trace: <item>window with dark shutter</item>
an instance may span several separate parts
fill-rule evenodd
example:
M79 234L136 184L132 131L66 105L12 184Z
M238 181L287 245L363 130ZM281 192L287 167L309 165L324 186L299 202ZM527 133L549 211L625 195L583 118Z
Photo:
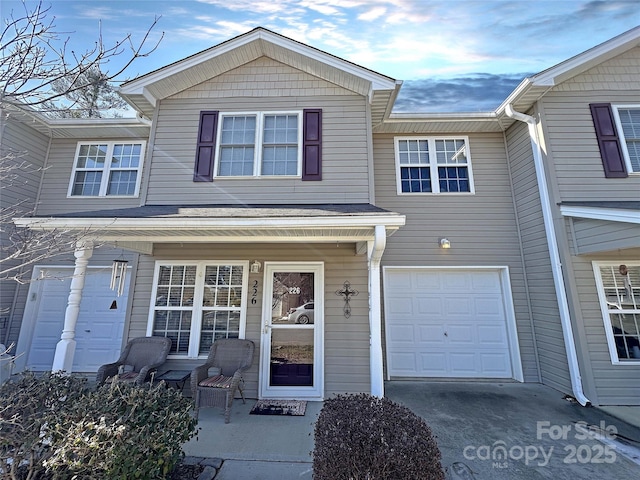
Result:
M623 155L619 137L614 120L611 104L605 103L600 104L590 104L590 107L600 151L605 175L608 178L624 178L628 176Z
M320 181L322 178L321 164L322 134L322 109L305 109L303 112L303 154L302 177L302 181Z
M209 182L213 181L214 160L216 147L216 135L218 119L218 111L202 111L200 114L200 119L193 180L195 182Z

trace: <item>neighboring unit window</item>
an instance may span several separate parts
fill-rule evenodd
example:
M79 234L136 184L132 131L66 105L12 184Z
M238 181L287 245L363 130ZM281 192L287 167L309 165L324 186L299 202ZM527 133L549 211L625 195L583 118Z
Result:
M398 193L474 193L471 171L471 166L468 151L468 140L464 138L407 138L395 137L395 145L398 185Z
M603 313L612 362L617 363L632 361L640 362L640 264L612 264L594 263L594 269L596 273L600 303Z
M82 143L78 145L73 174L69 191L69 196L137 196L139 187L140 173L144 151L144 143L133 143L106 142L102 143Z
M622 140L622 144L625 160L630 173L640 173L640 106L632 107L625 107L619 106L614 108L619 126L619 132Z
M301 115L297 113L236 115L221 115L219 151L216 176L299 176L301 154L300 141L301 123Z
M234 263L215 264L207 262L195 264L157 264L156 277L148 334L155 336L164 336L172 339L171 354L190 357L195 357L207 354L213 341L220 338L241 338L244 334L244 319L246 308L246 268L244 264Z

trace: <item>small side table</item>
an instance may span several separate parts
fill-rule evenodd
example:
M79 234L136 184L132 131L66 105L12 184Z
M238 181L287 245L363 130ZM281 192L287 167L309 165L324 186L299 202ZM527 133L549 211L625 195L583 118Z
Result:
M155 377L155 381L165 381L167 385L171 384L175 384L175 388L180 390L182 394L185 385L191 374L191 370L169 370Z

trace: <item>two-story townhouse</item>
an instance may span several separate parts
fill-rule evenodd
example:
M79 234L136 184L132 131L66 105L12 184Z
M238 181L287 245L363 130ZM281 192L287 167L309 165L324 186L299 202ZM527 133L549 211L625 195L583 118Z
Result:
M392 114L400 82L260 28L123 85L121 93L145 120L100 127L79 121L73 128L42 120L49 130L50 145L34 218L18 220L19 225L43 229L59 228L95 232L94 245L79 245L74 265L62 260L36 268L33 274L66 280L34 282L15 296L25 311L13 321L22 328L18 350L25 352L21 366L86 371L97 369L82 352L91 352L92 360L113 356L128 338L161 334L174 340L167 367L197 365L215 338L240 336L254 340L259 348L247 379L251 396L320 399L335 393L364 391L382 395L384 378L472 378L541 382L571 394L584 404L638 404L640 394L631 381L640 367L633 348L639 337L638 284L638 198L640 179L633 151L635 76L640 64L638 28L523 82L496 111L476 114ZM616 128L625 178L607 179L597 145L611 145L590 113L608 102ZM107 287L113 259L129 260L129 282L119 298Z

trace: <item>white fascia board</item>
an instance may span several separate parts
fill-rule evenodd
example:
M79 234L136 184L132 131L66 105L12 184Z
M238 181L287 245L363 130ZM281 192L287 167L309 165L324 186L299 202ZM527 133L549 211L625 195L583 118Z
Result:
M560 211L563 216L617 222L640 224L640 212L635 210L614 209L608 208L569 206L560 206Z
M144 95L146 85L151 84L178 73L233 50L250 42L261 39L308 57L371 82L373 89L392 90L396 88L396 80L342 59L312 47L262 29L257 29L201 52L132 81L120 87L120 92L125 95L130 94L139 94Z
M553 86L565 79L564 76L568 74L568 79L572 76L576 75L589 68L639 45L640 43L640 26L639 26L573 57L532 77L533 84L537 86Z
M47 230L59 228L73 229L94 228L108 230L112 229L121 231L130 230L200 229L220 229L251 228L274 229L290 227L302 229L327 228L325 227L342 228L363 227L381 225L392 227L399 227L405 225L405 215L400 215L386 216L314 217L310 218L300 217L273 218L114 218L17 218L13 219L15 226Z

